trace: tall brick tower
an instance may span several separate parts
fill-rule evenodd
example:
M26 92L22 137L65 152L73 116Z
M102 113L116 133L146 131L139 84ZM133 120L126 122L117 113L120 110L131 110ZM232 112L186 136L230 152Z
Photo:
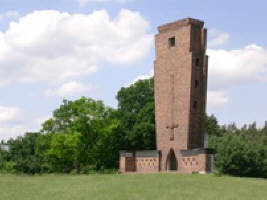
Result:
M182 168L181 164L183 155L182 152L189 153L195 152L201 153L200 149L204 149L204 129L207 83L207 64L208 58L206 55L206 46L207 30L203 28L204 22L195 19L187 18L182 20L167 24L158 27L159 32L156 36L156 57L154 65L155 77L155 104L157 149L161 152L161 170L179 170Z
M207 76L208 58L206 55L206 47L207 31L204 27L204 22L195 19L187 18L158 27L159 32L156 36L156 57L154 65L155 93L156 138L157 150L120 151L120 173L134 172L147 173L163 171L176 171L180 173L191 173L195 172L202 173L213 172L213 154L212 149L204 148L204 131L205 113L207 90Z

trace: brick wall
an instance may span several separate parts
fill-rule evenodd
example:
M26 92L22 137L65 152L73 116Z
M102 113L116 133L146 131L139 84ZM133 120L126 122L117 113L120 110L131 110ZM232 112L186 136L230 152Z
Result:
M213 161L211 158L213 155L213 150L211 149L207 149L201 148L203 149L184 150L181 151L181 156L179 159L179 171L183 173L187 173L200 172L205 173L212 172Z
M158 172L159 170L159 157L136 157L135 159L136 171L142 173L147 173Z
M158 172L160 168L160 154L158 151L154 150L148 151L150 150L145 150L147 151L135 151L131 152L127 151L121 151L120 154L120 172L123 173L132 172L145 173L149 173Z
M205 55L206 47L206 29L203 28L204 22L192 19L185 19L158 27L159 32L156 36L156 58L154 63L155 79L155 107L157 143L157 149L162 152L162 170L166 170L166 163L168 155L172 149L175 153L176 158L179 159L179 151L183 149L204 148L204 126L206 101L207 67L207 56ZM170 47L169 38L175 38L175 45ZM174 139L170 139L171 130L174 134ZM168 127L172 126L177 127L172 130ZM195 100L197 103L196 109L194 107ZM195 81L197 81L197 87L195 87ZM171 79L174 77L173 82Z

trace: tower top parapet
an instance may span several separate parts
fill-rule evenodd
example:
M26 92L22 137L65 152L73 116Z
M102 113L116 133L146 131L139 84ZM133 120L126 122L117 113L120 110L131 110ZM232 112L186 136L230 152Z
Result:
M158 27L158 31L161 32L163 32L173 30L178 28L184 26L192 25L197 26L201 28L204 26L204 22L200 20L191 18L187 18L180 20L169 23L164 24Z

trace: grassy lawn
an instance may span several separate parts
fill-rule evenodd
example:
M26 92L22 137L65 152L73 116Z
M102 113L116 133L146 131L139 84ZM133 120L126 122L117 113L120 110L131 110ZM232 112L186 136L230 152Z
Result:
M267 180L262 179L223 177L217 177L213 175L186 175L172 174L120 175L53 175L31 176L24 176L6 175L0 174L0 200L87 200L168 200L214 200L218 199L229 200L250 200L254 199L259 200L267 200Z

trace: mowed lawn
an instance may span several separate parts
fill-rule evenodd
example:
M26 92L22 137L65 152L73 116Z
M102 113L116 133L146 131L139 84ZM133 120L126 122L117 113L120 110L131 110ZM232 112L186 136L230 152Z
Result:
M88 200L175 200L214 200L218 199L229 200L267 200L267 180L261 179L245 178L223 177L217 177L213 175L198 175L200 174L189 175L169 174L147 174L113 175L53 175L31 176L0 175L0 200Z

